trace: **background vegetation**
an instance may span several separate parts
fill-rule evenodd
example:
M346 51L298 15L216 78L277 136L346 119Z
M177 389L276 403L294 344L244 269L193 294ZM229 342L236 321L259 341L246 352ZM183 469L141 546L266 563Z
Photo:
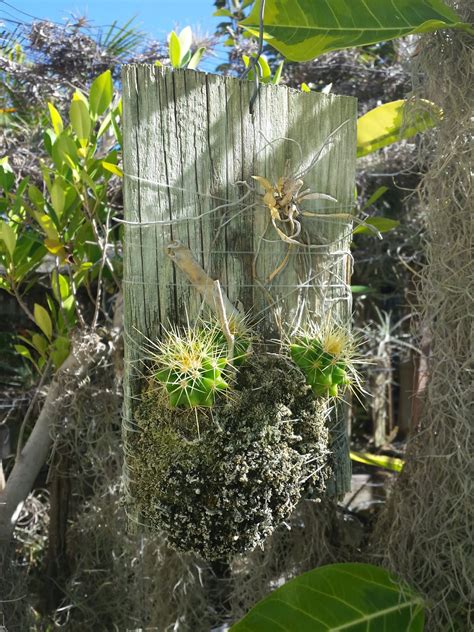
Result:
M38 21L5 29L0 36L0 322L0 453L6 478L16 475L15 463L38 421L53 422L43 456L28 473L33 490L23 506L5 561L2 582L3 614L8 629L125 629L144 626L153 629L205 629L240 616L269 588L272 579L291 575L290 566L302 571L328 562L385 558L390 567L440 603L432 619L440 629L467 630L470 615L466 605L471 580L464 576L444 591L438 582L451 566L464 567L463 546L467 533L464 521L460 540L441 539L433 566L395 562L403 547L407 548L413 507L425 511L427 504L405 501L405 511L387 548L382 532L397 511L403 492L395 494L373 540L373 530L400 465L409 431L424 423L425 436L442 433L456 388L439 404L443 414L434 429L420 413L434 322L432 314L421 320L418 302L439 304L432 277L426 282L427 262L431 267L437 251L425 247L426 235L439 235L451 220L444 214L435 222L429 212L434 203L444 207L430 173L451 185L442 198L459 210L455 226L467 237L465 167L456 167L460 155L468 154L464 144L469 99L459 75L450 80L458 100L437 98L448 89L434 80L436 63L446 55L444 79L453 67L469 67L467 35L429 35L422 42L414 35L357 48L325 52L312 61L287 62L265 44L259 70L262 79L295 87L358 97L361 116L382 103L417 95L437 102L446 112L440 137L433 133L392 144L358 159L357 205L362 217L382 216L394 222L382 241L363 231L354 234L354 327L364 334L364 379L371 396L362 405L354 399L350 414L352 448L359 456L354 468L355 491L334 507L304 508L294 521L292 538L282 531L274 536L268 552L257 552L235 569L231 583L224 568L172 552L160 537L128 533L125 513L120 503L121 442L120 433L121 379L121 296L122 236L120 64L127 62L159 63L173 67L198 66L202 59L213 60L215 46L224 42L228 55L215 61L218 72L240 76L258 49L256 41L239 23L250 13L250 1L215 2L222 19L216 33L197 40L189 29L170 36L169 42L148 42L132 23L114 26L106 32L90 31L86 20L75 20L64 26ZM448 243L458 245L444 281L457 301L463 291L452 275L462 279L468 242L459 242L457 230ZM434 471L410 466L404 486L418 499ZM468 363L466 348L450 355L446 346L442 358L451 357L452 365L439 361L438 375L445 377L448 365L453 385L468 389L457 370L460 352ZM462 454L450 488L439 487L445 498L468 497ZM469 450L463 406L451 435ZM81 379L72 382L63 365L73 349ZM443 516L452 513L452 506L430 495L431 507ZM459 324L456 335L468 339L462 312L448 316ZM52 386L63 393L60 409L51 410ZM0 522L0 541L9 541L11 528ZM421 273L426 281L421 299L415 294ZM457 2L466 22L472 19L472 10ZM450 340L451 325L441 328L435 335ZM459 140L449 148L450 166L446 166L444 148L455 137ZM453 560L445 551L457 548L462 558ZM412 444L409 453L415 462L421 448ZM427 543L431 531L422 523ZM436 477L450 476L443 468ZM429 444L432 455L440 446Z

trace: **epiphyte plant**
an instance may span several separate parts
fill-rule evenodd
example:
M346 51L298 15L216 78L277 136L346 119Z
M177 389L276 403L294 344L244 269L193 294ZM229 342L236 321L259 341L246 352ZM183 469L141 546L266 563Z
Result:
M350 332L335 325L325 325L318 330L314 325L296 334L289 343L289 350L292 360L302 371L306 378L307 383L312 389L315 396L326 398L332 397L336 398L341 396L347 388L359 383L359 377L354 367L356 342Z

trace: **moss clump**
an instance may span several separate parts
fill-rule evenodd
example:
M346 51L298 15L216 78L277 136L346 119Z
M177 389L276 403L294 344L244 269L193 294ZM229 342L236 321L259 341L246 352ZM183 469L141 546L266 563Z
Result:
M163 393L151 387L145 392L135 414L136 430L128 435L128 465L131 473L130 490L144 521L154 529L164 529L171 545L178 550L196 553L207 559L225 558L254 548L265 540L279 524L287 518L303 495L309 493L317 497L324 489L329 472L327 466L327 435L324 404L316 402L300 370L284 357L268 354L250 356L237 375L232 401L224 400L210 410L171 410Z

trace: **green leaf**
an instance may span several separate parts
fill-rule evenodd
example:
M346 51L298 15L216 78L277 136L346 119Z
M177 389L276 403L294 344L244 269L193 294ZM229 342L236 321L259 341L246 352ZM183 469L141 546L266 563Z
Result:
M23 345L14 345L14 348L21 356L26 358L32 362L34 362L30 352L28 348Z
M91 127L91 121L89 112L87 106L82 99L74 99L71 104L69 112L71 124L82 146L83 145L87 144L89 138Z
M48 102L48 107L53 128L54 132L57 137L63 130L63 122L61 117L58 111L52 103Z
M370 207L371 206L381 197L389 190L389 188L385 186L381 186L376 189L376 190L369 198L362 208L362 211Z
M216 10L212 15L216 17L231 17L232 19L233 15L232 12L230 10L223 8L219 8L221 9Z
M284 64L284 61L281 61L276 70L272 79L272 84L274 85L278 85L281 79L282 72Z
M196 50L189 62L186 69L190 69L195 70L200 62L202 57L206 50L206 48L205 47L201 47L197 50Z
M59 168L65 163L72 168L76 165L78 160L77 153L78 148L70 133L63 132L56 140L52 148L52 156L55 163Z
M389 231L399 226L401 222L386 217L378 216L376 217L367 218L364 222L365 223L358 226L354 229L353 234L374 234L374 230L370 230L370 226L376 229L379 233L384 233Z
M5 158L0 159L0 185L5 191L9 191L15 183L15 176L13 171L9 163L8 156L3 157Z
M239 622L232 627L230 632L302 632L333 632L337 631L358 632L367 630L393 632L422 632L424 623L423 601L413 590L383 569L369 564L334 564L315 569L291 580L260 602Z
M310 93L311 91L310 87L306 84L308 83L303 82L302 84L301 82L300 88L303 92Z
M32 203L36 206L38 210L43 210L45 202L43 195L39 189L34 185L30 184L28 190L28 196Z
M258 60L258 65L260 69L260 76L261 80L265 82L265 81L270 79L271 77L271 70L267 60L265 56L261 54Z
M40 334L36 333L32 334L31 343L38 353L42 356L46 355L49 346L48 342L45 337Z
M181 59L183 59L186 54L190 51L192 44L192 30L190 26L186 26L188 27L183 28L178 36L180 44Z
M35 321L38 326L46 336L50 341L52 337L52 322L47 310L40 305L35 303L34 308L34 315Z
M181 46L180 41L178 37L174 31L171 31L169 38L169 51L170 59L171 63L174 68L179 68L181 60L182 55L181 54Z
M0 239L5 245L6 249L12 259L15 250L17 239L15 232L11 226L7 223L3 221L0 221Z
M51 357L55 368L57 369L61 366L68 356L70 352L70 348L71 344L69 339L61 336L55 339L51 353Z
M350 452L350 456L352 460L368 465L379 467L392 471L399 472L403 469L404 461L398 458L381 455L375 455L367 453Z
M53 292L54 297L59 303L64 300L70 295L71 291L69 279L65 276L61 274L58 274L56 270L53 270L51 274L51 288Z
M376 290L375 289L368 286L360 285L352 285L350 286L352 294L367 294L376 292Z
M121 168L114 164L105 161L101 161L102 167L108 171L119 177L123 177L123 172Z
M97 77L90 86L89 101L90 113L95 117L100 116L107 108L111 103L113 96L113 83L110 70L107 70Z
M358 46L363 46L412 34L429 32L448 27L461 28L474 32L468 24L462 23L458 15L440 0L323 0L266 0L264 15L264 31L267 42L291 61L309 61L322 54L331 51ZM254 36L258 36L259 24L260 0L256 0L248 17L239 24L246 29Z
M432 102L425 100L420 100L416 107L412 104L409 112L410 120L407 114L407 101L402 99L384 104L371 110L358 119L357 126L357 157L362 157L390 144L413 136L437 125L442 115L442 111Z
M64 211L65 206L66 196L63 188L63 184L60 179L56 178L52 187L51 192L51 203L56 214L59 219Z

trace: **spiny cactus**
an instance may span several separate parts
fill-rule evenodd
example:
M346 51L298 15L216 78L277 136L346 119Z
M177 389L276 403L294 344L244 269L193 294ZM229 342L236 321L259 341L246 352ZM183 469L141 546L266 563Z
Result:
M232 363L234 367L238 367L242 365L249 354L252 341L252 336L250 331L243 319L238 320L231 318L228 323L229 329L234 337L234 346L233 350ZM226 337L220 326L216 325L210 325L214 332L214 340L216 345L221 349L222 357L228 357L228 349Z
M228 377L229 372L228 361L222 345L217 342L218 334L217 327L196 327L181 329L173 328L166 332L162 340L156 343L157 352L153 354L154 368L153 377L163 385L169 395L169 403L172 408L179 407L183 408L210 407L214 405L216 394L229 388Z
M311 386L314 393L317 397L337 397L354 382L358 383L358 377L354 367L354 353L356 344L350 333L341 328L334 326L325 326L319 330L314 327L297 335L289 344L289 349L292 360L302 371L306 377L307 384Z
M242 365L248 355L251 343L251 335L243 320L230 319L229 328L234 337L234 346L231 358L226 337L217 321L200 322L193 327L189 326L183 329L173 328L165 332L163 339L154 343L151 358L153 362L153 376L168 392L170 406L184 408L209 407L214 406L217 393L226 391L230 388L229 379L234 368Z

